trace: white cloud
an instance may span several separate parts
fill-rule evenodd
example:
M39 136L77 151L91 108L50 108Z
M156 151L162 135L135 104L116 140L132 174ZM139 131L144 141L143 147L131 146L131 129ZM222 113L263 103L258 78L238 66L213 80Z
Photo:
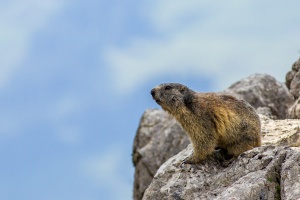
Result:
M125 172L131 171L123 168L127 165L123 164L129 162L123 159L127 157L120 148L114 147L101 152L101 154L91 156L87 158L81 163L81 167L83 174L91 180L95 184L102 188L112 191L114 191L114 195L113 199L131 199L132 193L132 183L123 179L127 176L124 176L119 173L122 171L127 171Z
M116 89L121 92L127 92L133 90L144 82L163 74L197 74L212 78L216 85L216 89L223 89L239 79L254 73L268 73L283 81L286 72L290 69L291 65L299 56L300 45L299 36L300 28L296 25L300 19L297 8L300 4L287 4L279 1L275 4L270 1L270 5L249 1L227 1L215 3L210 1L193 1L183 2L178 0L152 1L152 5L146 5L143 13L149 24L157 34L152 37L146 36L132 39L123 47L113 46L108 49L103 56L106 60L111 72Z
M54 15L61 7L63 1L55 0L47 0L43 1L33 0L29 0L19 1L14 0L10 1L7 1L0 3L0 26L1 30L0 35L0 58L1 62L0 71L0 88L5 86L11 77L13 73L17 70L18 66L26 56L29 50L31 41L32 41L35 32L41 28L46 24L50 17Z

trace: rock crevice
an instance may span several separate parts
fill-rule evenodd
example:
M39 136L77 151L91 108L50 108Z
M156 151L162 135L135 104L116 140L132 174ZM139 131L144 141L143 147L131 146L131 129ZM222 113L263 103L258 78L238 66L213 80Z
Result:
M145 193L143 199L234 199L296 199L300 198L300 189L290 192L290 186L285 174L300 174L299 168L292 168L286 167L295 159L300 159L300 152L289 148L270 146L265 146L251 150L242 155L230 165L225 168L221 166L214 160L207 160L202 164L192 165L187 165L182 168L179 164L181 159L192 153L192 149L189 145L189 147L163 164L154 177L152 182ZM300 184L300 176L293 176L294 184Z

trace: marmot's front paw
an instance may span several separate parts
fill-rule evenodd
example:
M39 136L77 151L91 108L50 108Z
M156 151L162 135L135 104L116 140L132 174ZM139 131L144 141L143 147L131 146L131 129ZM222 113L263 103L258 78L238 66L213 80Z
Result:
M185 168L185 165L188 164L193 164L188 158L190 157L188 157L186 158L185 159L181 161L180 166L180 168Z
M181 165L184 164L196 164L200 162L201 161L199 161L196 159L195 158L193 155L191 156L190 156L186 158L183 160L182 161Z

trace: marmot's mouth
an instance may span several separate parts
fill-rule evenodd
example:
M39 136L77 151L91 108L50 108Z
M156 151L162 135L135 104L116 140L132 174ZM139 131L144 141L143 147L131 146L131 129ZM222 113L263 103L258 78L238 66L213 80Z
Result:
M154 99L156 103L160 105L161 101L157 99Z

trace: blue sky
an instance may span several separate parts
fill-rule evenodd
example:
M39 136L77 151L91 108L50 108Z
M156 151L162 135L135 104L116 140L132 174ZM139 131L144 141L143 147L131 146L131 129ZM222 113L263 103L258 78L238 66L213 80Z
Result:
M131 161L132 144L140 117L145 109L157 107L148 93L152 87L163 82L181 82L198 91L221 91L234 82L253 73L267 73L282 81L293 62L299 58L300 46L300 18L298 1L226 1L218 2L193 0L189 1L169 0L138 1L116 0L108 1L30 0L0 1L0 122L0 199L61 200L131 199L134 170Z

